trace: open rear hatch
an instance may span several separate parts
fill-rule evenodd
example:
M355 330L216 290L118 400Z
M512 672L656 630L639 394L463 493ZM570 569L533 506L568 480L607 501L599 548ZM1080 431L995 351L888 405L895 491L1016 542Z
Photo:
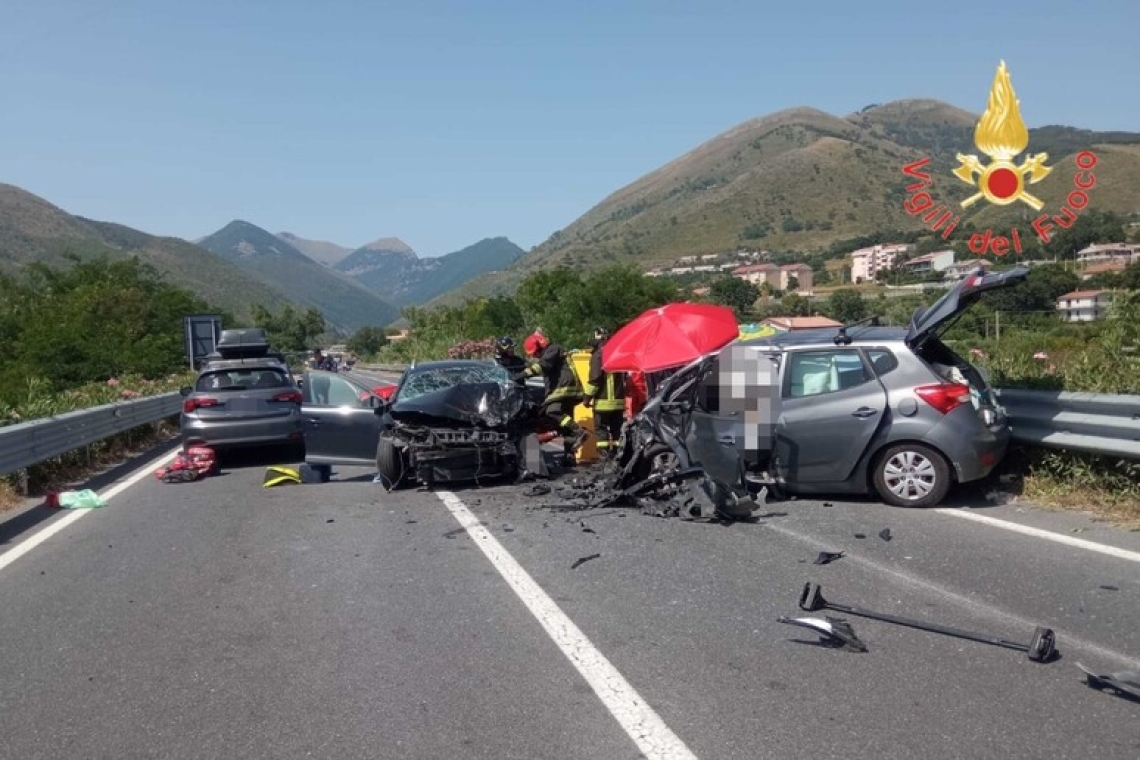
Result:
M916 350L932 337L936 337L946 330L969 308L979 300L984 293L1017 285L1027 278L1029 270L1022 266L1005 272L989 273L983 268L979 267L932 305L916 310L911 320L905 342L912 350Z

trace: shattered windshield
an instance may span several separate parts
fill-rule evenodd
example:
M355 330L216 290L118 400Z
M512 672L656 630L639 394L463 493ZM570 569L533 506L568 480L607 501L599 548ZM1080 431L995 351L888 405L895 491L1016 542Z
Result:
M496 364L447 366L410 371L396 397L396 402L405 402L435 392L461 385L489 383L506 384L510 382L510 377L504 368Z

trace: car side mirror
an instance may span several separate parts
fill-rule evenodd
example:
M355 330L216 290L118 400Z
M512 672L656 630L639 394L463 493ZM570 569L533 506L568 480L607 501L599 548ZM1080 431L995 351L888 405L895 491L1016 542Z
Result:
M184 397L190 396L193 391L192 386L184 386L179 389L180 395Z
M368 402L369 406L375 410L383 410L388 406L388 401L377 395L369 395Z

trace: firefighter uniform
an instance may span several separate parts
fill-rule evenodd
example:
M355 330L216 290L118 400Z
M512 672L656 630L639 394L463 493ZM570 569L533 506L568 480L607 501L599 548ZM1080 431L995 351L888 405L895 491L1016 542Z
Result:
M563 436L568 463L573 462L574 454L586 440L589 434L573 419L574 408L586 397L565 351L561 346L552 343L543 335L534 333L523 342L528 361L526 367L515 376L528 377L543 377L545 386L545 397L538 414Z
M602 368L604 346L609 337L608 332L598 327L591 342L592 352L590 359L588 379L584 390L587 398L586 403L594 409L595 429L598 433L597 446L603 456L609 456L615 453L623 425L625 406L625 374L606 373Z

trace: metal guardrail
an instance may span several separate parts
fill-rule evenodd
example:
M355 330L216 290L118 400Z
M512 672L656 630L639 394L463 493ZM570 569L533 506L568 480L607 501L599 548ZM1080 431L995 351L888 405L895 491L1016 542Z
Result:
M120 433L179 414L183 400L179 393L173 392L130 401L118 402L0 428L0 475L8 474Z
M1013 441L1041 447L1068 450L1115 457L1140 459L1140 396L1012 389L999 389L998 396L1009 417Z
M1140 459L1140 396L1009 389L998 389L998 396L1009 417L1013 441L1032 445L1118 457ZM179 393L166 394L70 412L53 417L0 428L0 475L8 474L131 429L179 414L183 400ZM368 365L367 369L403 371L402 365Z

